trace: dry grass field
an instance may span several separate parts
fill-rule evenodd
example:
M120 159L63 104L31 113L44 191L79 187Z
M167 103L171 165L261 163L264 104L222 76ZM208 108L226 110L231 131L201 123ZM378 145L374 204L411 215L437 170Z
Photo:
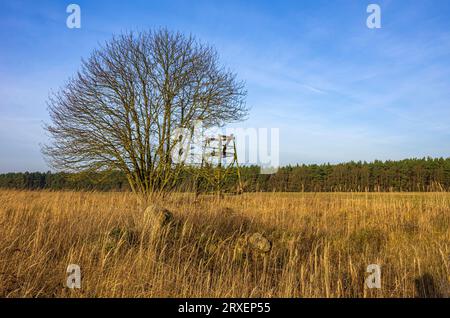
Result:
M377 194L353 193L282 193L248 194L224 198L219 204L214 197L205 197L195 202L187 195L173 195L162 204L174 214L174 220L162 226L139 205L130 193L38 192L2 190L0 194L0 297L449 297L450 283L449 259L450 253L450 193ZM369 289L365 287L366 269L368 264L379 264L381 268L382 289ZM66 288L66 269L69 264L77 264L81 267L82 283L81 289ZM248 237L255 232L261 233L273 243L269 253L258 252L248 244Z

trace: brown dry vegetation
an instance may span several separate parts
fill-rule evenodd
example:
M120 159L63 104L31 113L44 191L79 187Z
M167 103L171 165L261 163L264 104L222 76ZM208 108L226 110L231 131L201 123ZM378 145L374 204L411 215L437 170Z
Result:
M129 193L39 192L1 190L0 195L0 297L366 297L449 297L450 213L450 193L408 194L305 193L285 194L281 193L255 194L224 198L219 204L214 198L205 197L196 202L185 195L173 195L164 204L175 216L175 220L161 228L143 210ZM272 241L272 250L266 254L257 253L246 244L246 237L255 232L260 232ZM383 287L379 290L365 288L366 267L370 264L381 264ZM78 290L65 287L68 264L80 264L82 276L82 288Z

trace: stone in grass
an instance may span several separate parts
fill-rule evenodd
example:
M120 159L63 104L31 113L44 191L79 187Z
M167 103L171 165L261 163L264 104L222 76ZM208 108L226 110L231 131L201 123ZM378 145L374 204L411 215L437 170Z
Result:
M206 253L211 255L216 253L218 249L218 245L213 242L212 242L208 244L207 244L205 248L205 251Z
M168 224L174 220L174 218L173 213L168 210L168 209L161 207L157 205L151 205L146 208L145 212L144 212L147 217L151 217L152 218L152 222L155 222L158 226L162 227Z
M265 237L260 233L256 232L249 237L248 241L251 247L256 250L262 253L267 253L271 250L272 246L272 243Z

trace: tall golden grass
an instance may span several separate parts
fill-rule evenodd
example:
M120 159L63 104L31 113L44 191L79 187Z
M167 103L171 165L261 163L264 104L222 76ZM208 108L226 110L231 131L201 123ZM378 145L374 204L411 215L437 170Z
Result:
M379 193L282 193L250 194L226 197L220 201L212 197L204 197L195 202L187 195L172 195L163 204L175 215L174 222L159 228L130 193L44 192L1 190L0 195L0 297L7 297L449 297L450 194L440 193L383 194ZM255 232L263 233L274 245L269 253L263 254L251 249L245 242L248 235ZM379 264L381 268L382 289L370 289L365 285L366 269L369 264ZM82 277L81 289L66 288L66 269L69 264L79 264Z

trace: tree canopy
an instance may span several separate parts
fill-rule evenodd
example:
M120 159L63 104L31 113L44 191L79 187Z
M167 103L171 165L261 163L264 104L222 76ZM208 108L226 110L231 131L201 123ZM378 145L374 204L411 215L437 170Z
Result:
M59 91L51 95L48 104L51 122L45 127L51 138L51 143L43 147L43 151L54 169L70 172L89 171L121 171L134 192L145 195L154 191L173 188L184 162L174 161L173 152L179 140L173 136L177 128L190 128L200 119L204 127L223 125L230 122L242 120L247 114L244 84L236 79L236 74L220 66L216 50L192 37L162 29L154 32L129 33L114 37L102 47L93 51L90 57L82 62L81 70Z
M259 175L259 166L241 167L241 175L247 192L264 191L303 192L334 192L339 191L366 192L379 192L398 191L409 192L450 191L450 158L425 158L421 159L409 159L397 161L352 162L337 164L326 164L298 165L281 167L274 175ZM121 172L117 171L112 173L98 173L94 175L61 173L42 173L38 172L30 173L16 173L0 174L0 187L4 188L27 189L47 189L58 190L63 189L117 191L130 191L125 175ZM182 172L182 178L177 178L176 189L180 191L188 191L192 189L189 175ZM225 188L232 189L236 187L236 180L230 179Z

